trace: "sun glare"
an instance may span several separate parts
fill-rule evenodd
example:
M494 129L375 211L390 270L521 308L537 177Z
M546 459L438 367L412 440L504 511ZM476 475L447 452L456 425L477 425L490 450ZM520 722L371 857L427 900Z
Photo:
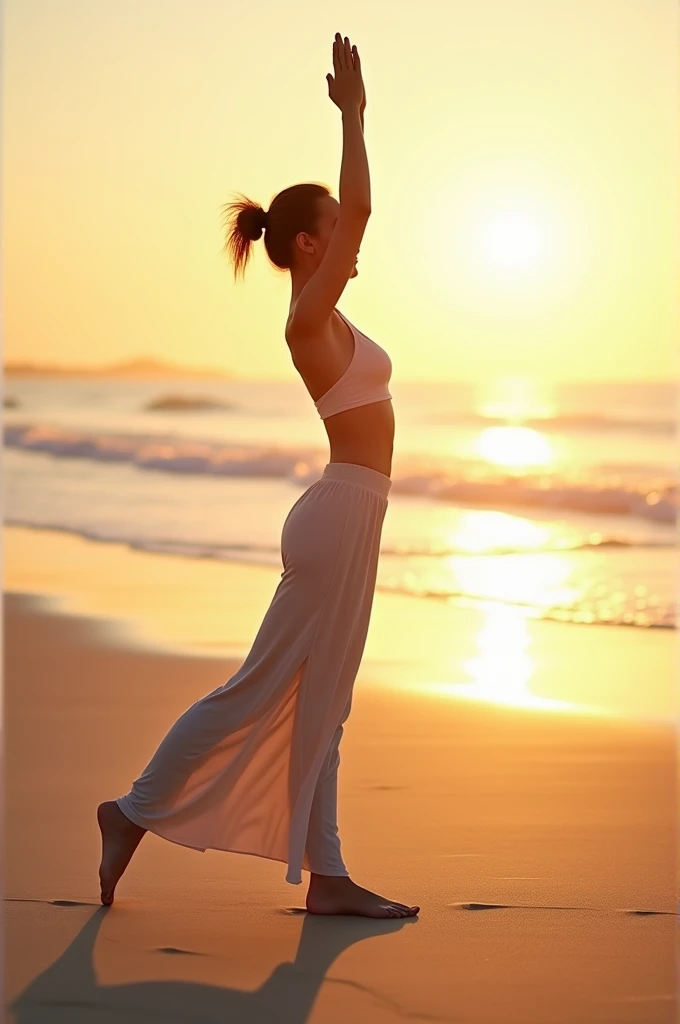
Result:
M502 269L523 269L536 263L542 251L542 235L537 224L530 215L517 211L510 211L495 217L483 226L480 239L483 253L489 263Z
M517 426L500 426L485 428L478 437L475 446L477 453L483 458L494 465L517 468L549 465L553 460L553 451L547 438L540 432L530 428Z

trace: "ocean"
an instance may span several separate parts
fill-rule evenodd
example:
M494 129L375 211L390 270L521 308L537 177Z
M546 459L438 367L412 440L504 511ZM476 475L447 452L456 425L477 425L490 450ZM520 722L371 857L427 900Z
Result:
M556 619L581 627L674 628L677 620L677 414L675 388L671 383L535 385L519 379L502 387L391 381L397 427L390 499L383 532L377 588L404 592L421 599L480 606L511 605L531 617ZM62 530L103 542L122 542L133 548L180 556L281 566L279 538L287 512L305 488L318 479L328 458L328 442L321 422L301 382L268 382L12 376L5 379L4 439L5 523Z

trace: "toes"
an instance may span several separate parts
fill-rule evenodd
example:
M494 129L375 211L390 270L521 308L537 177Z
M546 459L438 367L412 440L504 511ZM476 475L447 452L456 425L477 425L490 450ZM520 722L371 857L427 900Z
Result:
M392 903L391 905L394 909L399 917L405 917L414 916L419 912L420 908L419 906L409 906L398 903Z
M399 909L399 910L404 912L408 915L412 915L416 913L420 910L420 907L412 906L401 903L397 901L390 901L390 905Z
M399 904L393 903L389 905L393 916L398 917L404 917L408 912L408 908Z

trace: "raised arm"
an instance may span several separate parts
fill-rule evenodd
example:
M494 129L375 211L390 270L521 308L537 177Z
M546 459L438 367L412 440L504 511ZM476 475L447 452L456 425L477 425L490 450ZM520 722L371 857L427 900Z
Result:
M343 144L339 194L340 204L339 215L325 253L318 267L298 296L294 316L296 334L314 334L329 318L350 277L371 210L370 181L363 131L363 110L366 102L360 60L357 48L337 33L333 46L333 60L335 76L328 75L329 96L342 112Z

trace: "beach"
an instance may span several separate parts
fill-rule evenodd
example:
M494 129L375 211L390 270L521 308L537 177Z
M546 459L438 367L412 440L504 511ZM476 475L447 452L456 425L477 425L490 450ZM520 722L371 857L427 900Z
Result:
M523 1024L590 1022L669 1024L676 1019L676 742L674 722L675 637L672 631L601 626L578 629L558 622L494 620L494 612L379 591L341 752L339 822L345 859L356 882L422 909L414 921L310 917L304 911L305 886L289 886L282 863L214 851L199 853L146 834L118 888L112 908L99 905L97 803L125 793L177 716L196 699L227 680L244 657L281 574L274 568L156 554L52 531L5 528L4 708L6 791L6 1021L216 1021L333 1024L350 1020L379 1024L406 1020ZM494 690L479 642L486 629L508 669L531 657L531 684ZM511 644L522 629L521 652Z
M677 305L678 3L500 1L377 5L10 2L5 6L6 300L3 309L3 839L2 1021L12 1024L679 1024L678 744L680 659ZM310 907L392 911L383 900L419 912L407 919L309 914L302 857L320 873L347 868L355 884L313 876ZM107 907L114 877L145 822L178 841L145 832ZM108 835L102 894L100 820Z

